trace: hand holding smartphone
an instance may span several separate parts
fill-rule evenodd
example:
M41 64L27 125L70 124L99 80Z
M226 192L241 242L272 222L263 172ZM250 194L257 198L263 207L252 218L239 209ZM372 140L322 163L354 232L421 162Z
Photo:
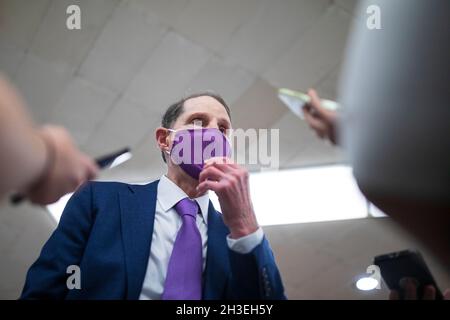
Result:
M282 88L278 90L278 96L281 101L295 114L300 118L304 119L303 111L303 107L311 101L310 96L304 93L298 91L292 90L286 88ZM339 109L339 105L337 102L325 99L321 99L321 105L326 109L331 110L335 110Z
M436 300L443 300L443 295L436 283L420 252L411 250L406 250L377 256L374 259L374 264L379 267L383 279L391 291L392 290L399 292L399 299L405 299L405 289L406 281L413 281L417 290L417 298L421 300L424 295L426 286L433 286L436 291Z

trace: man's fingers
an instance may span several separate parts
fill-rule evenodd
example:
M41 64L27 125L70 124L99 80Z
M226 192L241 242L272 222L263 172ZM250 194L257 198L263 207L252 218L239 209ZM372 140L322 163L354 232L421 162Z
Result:
M448 289L446 289L443 295L444 295L444 300L450 300L450 288Z
M404 288L404 299L407 300L417 300L417 289L415 284L412 280L408 279L409 280L405 281L403 288Z
M429 285L425 287L423 296L423 300L435 300L436 298L436 289L432 286Z
M212 165L216 163L221 164L228 164L233 166L235 165L232 159L227 157L212 157L214 158L210 158L206 160L205 161L205 167L208 166Z
M321 117L325 117L326 115L326 111L322 106L321 101L317 93L314 89L310 89L309 91L308 89L308 94L311 99L311 101L309 104L320 116Z
M310 127L322 136L327 132L327 125L321 120L312 116L310 113L304 113L305 120L306 120Z
M96 163L89 158L90 157L85 157L85 162L87 170L86 176L86 180L90 180L95 178L98 174L99 169Z
M219 182L210 180L206 180L202 182L197 186L197 190L198 194L202 194L209 190L213 191L217 193L221 190L221 185L220 187Z
M318 97L317 92L313 89L309 89L307 93L311 99L311 104L314 106L320 106L321 104L320 98Z
M199 181L200 183L206 180L221 181L219 180L223 179L224 173L220 170L218 169L214 166L209 166L208 168L204 168L201 172L199 177Z
M227 158L212 158L205 161L205 164L204 169L205 169L209 167L214 167L221 171L225 173L230 173L239 168L239 166Z
M399 300L400 298L399 292L395 290L391 290L393 291L390 291L389 298L389 300Z

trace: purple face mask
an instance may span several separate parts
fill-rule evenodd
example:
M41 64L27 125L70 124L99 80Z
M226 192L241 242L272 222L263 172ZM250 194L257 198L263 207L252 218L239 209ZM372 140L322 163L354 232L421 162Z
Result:
M175 132L175 136L171 150L169 154L173 162L177 165L190 176L197 180L204 166L205 160L215 157L231 157L231 146L228 140L222 132L215 128L197 128L195 129L189 129L173 130L169 129L169 131Z

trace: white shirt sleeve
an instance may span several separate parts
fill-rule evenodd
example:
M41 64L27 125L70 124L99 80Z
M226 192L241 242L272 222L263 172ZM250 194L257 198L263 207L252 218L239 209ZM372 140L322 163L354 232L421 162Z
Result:
M255 232L243 237L236 239L232 239L228 234L227 239L228 247L232 250L238 253L242 254L246 254L250 252L262 242L264 235L263 231L261 227L259 227Z

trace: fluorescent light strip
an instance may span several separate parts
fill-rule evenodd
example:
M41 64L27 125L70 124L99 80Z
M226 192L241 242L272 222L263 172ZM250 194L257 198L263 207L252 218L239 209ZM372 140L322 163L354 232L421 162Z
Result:
M255 212L261 226L342 220L368 217L367 202L359 190L353 177L351 168L347 166L337 165L276 171L268 171L250 174L250 190ZM65 206L71 195L71 193L61 198L58 202L47 207L53 218L58 222ZM220 210L220 205L217 196L211 192L210 197L216 209Z
M256 173L250 175L250 187L252 200L259 224L263 226L341 220L363 218L367 218L367 201L359 190L353 177L351 168L347 166L335 165L337 166L328 166ZM219 209L218 197L211 197L215 207Z

